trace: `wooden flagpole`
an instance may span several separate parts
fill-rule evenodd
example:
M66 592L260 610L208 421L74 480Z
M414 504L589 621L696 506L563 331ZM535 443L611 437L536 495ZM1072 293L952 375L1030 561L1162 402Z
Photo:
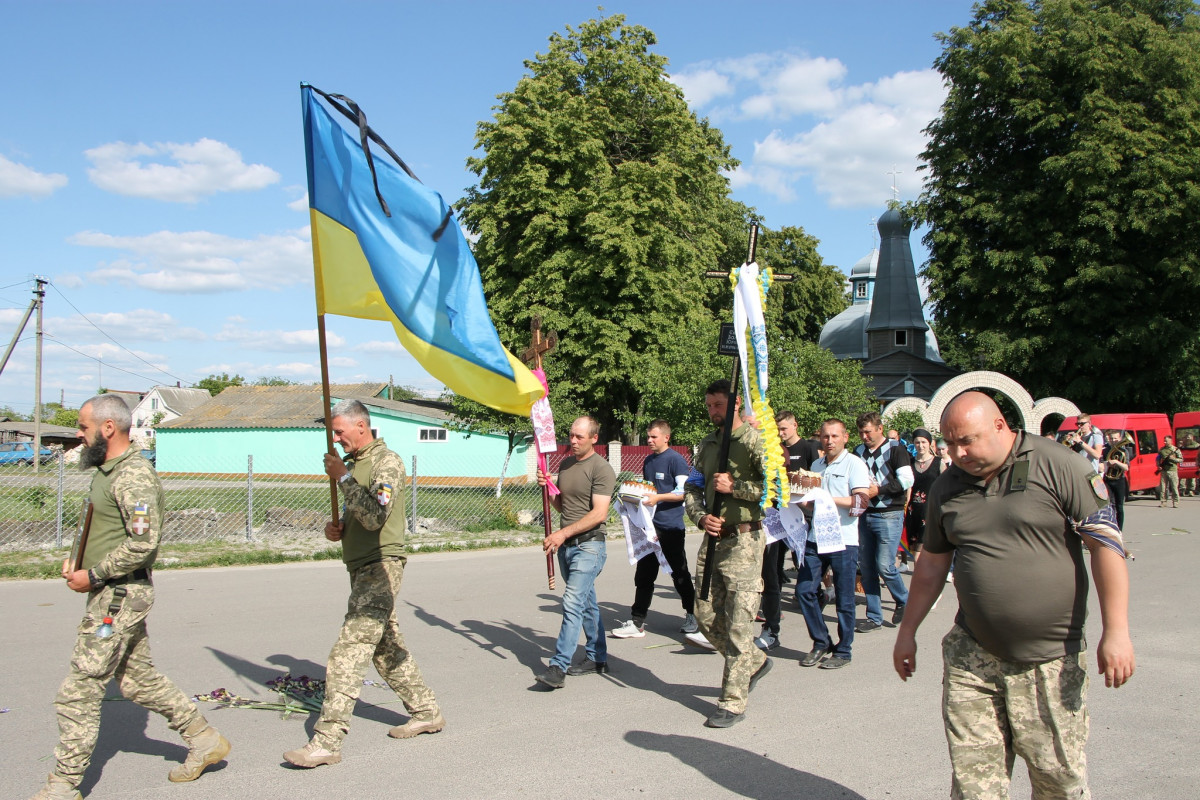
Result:
M329 377L325 326L325 314L317 314L317 326L322 385L323 407L327 447L327 452L336 455L333 439L331 411L331 393ZM339 521L339 509L337 484L331 475L329 481L331 500L331 513L332 521L336 526Z

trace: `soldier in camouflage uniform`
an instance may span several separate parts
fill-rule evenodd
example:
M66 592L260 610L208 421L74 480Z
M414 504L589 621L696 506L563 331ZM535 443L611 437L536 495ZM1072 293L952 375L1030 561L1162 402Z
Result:
M146 623L155 596L150 572L158 551L164 510L163 490L153 467L130 442L131 415L126 403L114 394L93 397L80 408L78 437L84 442L80 467L98 467L90 486L92 517L79 571L69 559L63 563L62 574L72 591L88 594L86 613L78 629L70 670L55 699L60 732L54 771L33 800L82 797L78 790L99 734L100 705L108 683L115 678L124 697L164 716L173 730L179 731L190 749L185 762L168 773L171 782L194 781L208 766L219 763L232 749L228 741L207 722L194 705L170 680L155 669L151 658Z
M406 647L395 616L394 603L401 585L406 558L402 553L406 522L403 494L405 472L402 460L371 432L369 411L358 401L345 399L331 409L334 439L346 453L344 461L331 454L324 455L325 472L336 480L344 498L342 522L327 524L325 534L330 541L342 541L343 559L350 574L351 592L344 624L329 657L326 678L326 697L311 741L302 748L285 753L283 758L294 765L306 768L341 762L341 744L346 736L367 665L371 663L404 704L411 720L387 732L394 739L441 731L446 724L432 691L425 683L416 662Z
M1179 486L1178 469L1183 460L1182 451L1173 444L1172 436L1164 436L1164 444L1157 456L1157 463L1160 474L1160 485L1159 489L1160 507L1165 507L1168 499L1172 501L1172 507L1178 507L1179 493Z
M1047 439L1009 430L993 399L972 391L953 399L940 423L954 465L929 490L924 548L910 587L910 599L893 652L894 668L904 681L916 672L916 630L939 596L953 560L959 607L954 626L941 642L944 666L942 712L952 767L951 798L1008 799L1012 766L1018 754L1026 762L1034 798L1090 798L1084 749L1089 728L1084 623L1088 602L1088 571L1082 564L1086 545L1103 620L1096 661L1108 687L1120 687L1134 674L1135 660L1128 625L1128 576L1103 477L1068 451Z
M740 397L735 404L727 472L718 473L720 440L728 406L729 382L722 379L707 387L705 400L708 413L717 429L701 442L693 472L685 486L685 510L692 522L705 532L696 562L696 583L700 587L706 564L708 536L717 537L709 600L697 597L695 614L701 633L725 659L721 694L716 712L704 723L709 727L725 728L743 720L749 691L771 668L773 662L754 643L754 622L763 588L762 569L765 541L759 502L763 492L762 443L758 431L740 417ZM717 492L724 494L719 516L710 513Z

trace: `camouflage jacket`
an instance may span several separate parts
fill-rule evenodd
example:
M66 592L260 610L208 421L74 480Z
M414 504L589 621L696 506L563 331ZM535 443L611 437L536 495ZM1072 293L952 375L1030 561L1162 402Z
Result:
M403 543L407 525L404 504L405 468L399 456L387 448L383 439L375 439L345 459L351 477L339 483L343 498L343 560L350 571L380 561L384 556L403 556Z
M1179 448L1173 445L1164 445L1160 450L1157 457L1158 464L1161 470L1166 471L1177 471L1179 465L1183 460L1182 452Z
M150 568L157 556L165 507L164 495L160 481L152 465L132 445L124 453L101 464L92 479L89 497L94 509L82 566L91 570L97 580L106 580L121 577L142 568Z
M761 519L762 512L759 504L762 496L764 476L762 465L763 450L761 437L758 430L744 422L731 435L728 470L734 482L733 493L723 496L720 514L729 526ZM702 518L712 509L715 493L711 477L717 472L722 431L718 428L701 442L692 472L685 486L685 508L689 519L698 526Z

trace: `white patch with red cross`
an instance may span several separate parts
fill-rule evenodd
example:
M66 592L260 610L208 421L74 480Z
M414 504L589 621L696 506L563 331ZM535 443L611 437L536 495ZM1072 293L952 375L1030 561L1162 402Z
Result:
M392 498L393 492L393 488L390 484L384 483L379 485L376 491L376 499L381 506L385 506L389 504Z
M132 521L130 524L130 529L134 535L141 536L147 535L151 529L151 523L149 519L149 508L148 504L143 502L135 505L132 515Z

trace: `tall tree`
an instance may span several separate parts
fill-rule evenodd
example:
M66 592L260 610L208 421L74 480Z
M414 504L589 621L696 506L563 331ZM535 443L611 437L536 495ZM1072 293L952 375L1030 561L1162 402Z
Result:
M671 347L694 338L697 326L712 325L704 305L703 270L716 268L722 248L719 218L730 189L724 171L736 165L719 131L689 111L680 89L667 79L666 58L650 50L657 40L651 31L614 14L550 36L548 51L524 63L528 71L511 92L501 95L493 119L479 124L475 141L484 154L467 162L480 179L458 205L465 227L477 237L475 251L489 303L502 340L514 352L525 348L531 316L540 315L546 327L559 331L560 347L546 363L556 420L563 422L582 410L598 415L605 436L637 437L647 383Z
M208 390L213 397L218 394L226 388L230 386L240 386L244 384L244 378L239 375L235 375L231 378L226 372L220 375L212 374L201 380L196 383L194 387Z
M1200 29L1196 5L1188 0L988 0L977 5L971 24L942 35L943 51L935 63L950 89L940 115L929 127L930 141L924 155L929 172L920 210L931 227L925 241L932 255L924 271L940 329L954 331L959 360L1010 374L1037 395L1064 395L1090 410L1177 410L1200 400L1200 225L1200 74Z

